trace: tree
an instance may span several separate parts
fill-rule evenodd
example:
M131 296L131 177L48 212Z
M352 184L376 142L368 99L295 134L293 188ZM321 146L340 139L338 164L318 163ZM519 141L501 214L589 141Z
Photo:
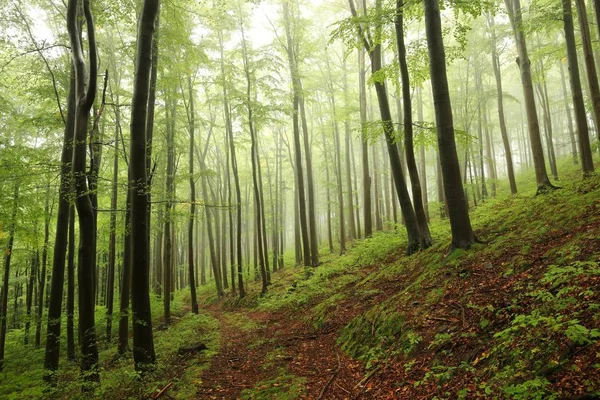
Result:
M420 246L421 236L416 215L409 196L402 168L399 151L395 141L394 132L394 125L392 120L385 82L378 79L374 83L379 105L382 126L387 146L392 172L394 179L396 190L400 203L408 236L408 242L407 253L411 254L418 250ZM370 41L361 23L357 25L359 37L371 60L371 74L377 76L382 68L381 51L381 23L377 22L374 35L374 40ZM353 0L349 0L349 3L353 17L358 19L358 15L354 5ZM381 6L381 1L377 0L375 9L380 10Z
M452 110L449 93L446 69L446 59L442 35L439 4L439 0L424 0L425 23L429 56L430 74L435 108L438 144L444 190L452 234L451 250L458 248L467 249L476 241L472 230L467 203L460 175L460 168L456 148Z
M584 175L588 175L594 171L594 167L590 145L586 114L581 85L577 56L577 51L575 39L571 0L562 0L563 12L563 20L565 33L571 90L573 101L574 111L577 127L577 133L581 159L581 163Z
M78 0L69 0L67 14L67 25L70 39L72 60L75 71L76 110L75 115L73 160L73 176L75 192L75 204L78 216L80 234L78 256L79 312L79 323L81 354L81 369L87 381L99 381L98 364L98 353L95 328L95 301L94 297L96 263L95 244L96 238L95 213L93 209L86 179L86 151L89 114L95 99L97 84L97 55L94 25L90 5L90 0L83 0L83 10L88 33L89 60L90 68L88 81L86 84L86 68L81 40L81 33L77 22L78 8Z
M0 371L2 371L4 363L7 323L8 309L8 295L10 271L10 267L12 256L17 219L20 183L17 177L15 178L13 196L13 207L11 219L11 224L9 229L7 245L4 254L4 273L2 291L0 302Z
M130 134L130 157L129 180L132 184L131 191L131 254L130 258L132 275L132 297L133 353L136 370L144 370L150 364L155 364L155 359L149 291L149 261L150 257L149 248L148 220L147 173L146 138L148 111L148 96L150 89L150 75L152 67L152 47L154 30L159 7L159 0L144 0L138 31L136 55L136 67L131 111ZM167 292L164 297L169 297Z
M196 207L194 167L195 133L194 98L193 87L191 77L188 77L189 105L189 132L190 136L189 153L189 172L190 194L190 209L188 227L188 276L190 288L192 312L198 315L198 305L196 297L196 287L194 273L194 221L196 217Z
M488 13L487 18L488 26L490 34L490 40L492 64L496 83L498 117L499 119L501 134L504 148L507 167L507 172L512 195L517 194L517 189L514 171L512 156L508 134L504 109L503 92L502 77L500 69L500 61L497 49L497 39L493 16Z
M413 137L413 126L412 105L410 81L404 39L404 6L401 0L396 0L396 10L395 27L402 86L402 94L404 110L404 123L403 128L404 132L406 159L408 170L410 176L414 207L417 220L419 227L421 246L424 248L430 247L432 241L425 212L421 187L414 150ZM426 179L423 175L420 179Z
M507 11L515 38L518 56L517 63L520 69L520 75L523 89L531 149L533 155L533 159L537 185L537 193L541 193L554 187L550 182L547 173L544 158L538 117L536 108L532 77L531 74L531 63L528 54L525 32L523 25L520 0L505 0Z

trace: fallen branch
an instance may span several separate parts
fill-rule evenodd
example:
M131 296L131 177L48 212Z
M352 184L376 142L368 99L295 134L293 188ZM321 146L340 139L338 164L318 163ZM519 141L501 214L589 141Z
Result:
M173 384L173 382L171 382L169 383L157 393L151 397L153 398L151 399L157 399L161 397Z
M426 317L426 319L431 320L445 322L452 323L456 323L459 321L450 319L438 317Z

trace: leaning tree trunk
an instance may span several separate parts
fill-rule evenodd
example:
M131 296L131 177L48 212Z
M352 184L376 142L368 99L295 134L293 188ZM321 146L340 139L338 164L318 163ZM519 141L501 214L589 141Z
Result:
M582 90L577 57L577 51L574 30L571 1L569 0L562 0L563 10L563 20L565 32L571 89L574 109L577 126L577 133L579 144L581 159L581 163L584 175L591 174L594 170L594 166L590 144L586 113Z
M425 21L429 55L430 72L435 109L438 143L443 184L452 233L452 242L451 249L458 248L467 249L476 241L472 230L467 203L460 174L460 168L456 148L452 110L450 99L446 70L446 61L442 35L439 5L438 0L424 0Z
M412 102L410 90L410 84L404 37L403 14L404 12L402 0L396 0L397 7L395 25L398 50L398 54L402 83L402 91L404 110L404 132L406 159L408 170L410 176L414 208L421 236L421 246L425 248L429 247L432 243L423 202L422 191L414 152L413 135ZM424 176L420 179L426 180Z
M537 188L537 194L553 188L548 176L545 164L538 117L536 108L533 84L531 72L531 62L528 55L525 33L523 26L520 0L505 0L506 5L514 34L518 53L518 57L517 62L519 66L521 79L524 95L530 141L536 178Z
M413 206L411 202L402 168L400 154L397 146L395 142L394 129L389 102L387 95L387 90L384 82L375 82L375 89L378 100L381 120L386 141L390 163L397 193L406 227L408 239L407 253L411 254L419 249L421 236L417 219ZM365 50L368 52L371 59L371 65L372 75L377 75L382 68L382 63L381 44L377 43L371 44L360 26L359 27L359 35L363 43ZM353 16L357 17L357 13L353 1L349 0L349 3ZM381 26L376 26L375 37L381 36ZM381 7L381 0L377 0L376 6L379 11Z

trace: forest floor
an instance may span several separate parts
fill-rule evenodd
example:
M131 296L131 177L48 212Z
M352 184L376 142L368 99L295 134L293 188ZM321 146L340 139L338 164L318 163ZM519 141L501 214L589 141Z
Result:
M567 399L600 393L600 268L600 180L596 177L583 182L574 180L555 192L539 197L522 196L492 200L472 212L476 234L487 243L447 255L448 233L433 223L435 246L411 258L403 255L402 233L387 232L355 245L345 256L328 255L308 279L303 270L290 268L274 275L275 284L264 298L255 293L245 300L204 298L209 314L220 323L221 348L197 379L197 399L393 399L472 398Z
M219 299L211 282L198 288L200 315L191 314L189 290L176 291L172 304L172 324L162 322L162 300L156 296L151 297L157 365L155 371L141 378L133 369L131 357L115 359L115 344L100 336L101 384L94 394L81 395L77 364L63 361L57 377L61 385L51 389L43 384L43 347L22 346L23 331L14 330L8 335L6 367L0 374L0 398L121 399L249 399L259 400L328 399L569 399L600 398L600 385L600 174L582 181L577 167L562 165L561 189L534 198L531 173L519 176L519 196L500 195L470 210L475 233L484 243L448 254L450 235L448 220L434 216L436 203L430 204L433 246L412 256L405 256L406 237L402 226L389 226L369 239L353 242L344 256L321 249L321 265L311 270L293 266L288 258L284 268L272 274L272 284L263 296L258 282L248 281L248 295L241 300L231 294ZM205 343L206 351L181 355L179 348ZM103 307L97 307L97 325L104 324ZM507 193L506 182L498 182L498 193Z

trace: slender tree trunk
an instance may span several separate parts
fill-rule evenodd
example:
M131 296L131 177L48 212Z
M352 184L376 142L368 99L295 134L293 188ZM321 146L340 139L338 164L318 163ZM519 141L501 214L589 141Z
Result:
M428 223L430 218L429 212L427 176L426 163L426 156L425 145L421 143L420 148L420 169L419 174L421 178L422 188L422 192L424 209ZM423 109L422 88L417 86L417 106L419 123L423 124L424 119L423 114Z
M67 297L66 306L67 322L66 326L67 336L67 359L71 361L76 361L76 349L75 344L74 321L75 291L75 209L72 204L69 208L68 243L67 274Z
M367 113L366 90L366 78L365 55L365 49L358 49L359 59L359 87L360 91L359 95L360 109L361 134L362 154L363 180L363 213L365 237L367 238L372 236L372 219L371 196L371 179L369 169L368 144L367 133Z
M572 156L574 164L578 164L578 156L577 145L573 128L573 121L568 99L568 95L566 87L564 69L562 62L560 60L559 65L559 69L561 76L561 82L562 92L563 96L568 128L571 147ZM587 118L586 120L586 127L587 125ZM581 81L580 84L581 87Z
M4 364L7 325L8 307L8 293L9 285L10 269L17 219L18 210L19 190L20 182L15 178L13 198L13 207L11 219L11 224L8 233L8 239L4 255L4 274L0 307L0 371L2 371Z
M487 15L488 25L491 36L491 44L492 62L496 84L497 100L497 105L500 128L504 148L507 167L507 172L512 195L517 194L517 190L512 157L512 152L510 146L510 142L506 125L506 121L504 109L503 92L502 76L501 76L499 56L497 50L497 41L493 16Z
M40 347L41 343L43 310L44 302L44 295L46 287L47 261L49 234L49 227L51 215L49 200L50 193L49 192L49 185L48 183L46 192L44 210L44 242L42 250L42 261L39 286L39 292L36 323L35 346Z
M111 199L111 210L109 230L109 251L108 266L107 289L107 297L106 301L107 307L107 314L106 337L107 342L111 342L112 332L113 310L114 286L114 281L116 261L116 219L118 200L118 182L119 160L119 130L117 126L115 136L115 144L113 166L112 194Z
M413 135L412 102L410 90L410 84L408 66L406 58L406 50L404 40L403 5L402 0L396 0L397 7L395 24L399 63L400 67L402 83L402 90L404 110L404 132L406 159L409 174L410 178L413 198L413 203L420 234L421 247L426 248L430 246L432 242L424 206L421 186L414 152ZM420 178L425 180L424 176Z
M36 256L32 256L31 259L29 271L29 278L27 287L26 310L26 319L24 340L24 344L27 345L29 342L29 336L31 321L32 310L33 300L33 295L35 283L35 279L37 272L38 264Z
M70 205L68 197L72 189L70 177L73 157L73 138L76 101L75 92L75 71L71 66L71 72L67 108L67 117L63 137L63 145L61 157L61 173L56 227L53 258L50 299L49 303L46 348L44 366L49 372L57 371L59 363L61 318L64 283L64 273L68 234L70 219L69 215Z
M312 265L312 260L311 243L309 240L309 230L306 206L305 186L301 151L299 118L300 96L300 89L298 71L294 68L297 64L295 59L294 46L290 24L290 13L288 3L284 1L283 9L286 32L287 44L287 52L290 71L293 87L293 113L292 117L293 121L294 153L295 162L296 182L298 194L298 199L300 230L302 240L303 258L304 265L307 267Z
M198 305L196 297L196 287L194 271L194 221L196 218L196 207L194 167L195 133L195 120L194 99L194 95L191 77L188 77L189 105L189 132L190 136L189 155L189 172L190 194L190 210L188 226L188 276L190 287L192 312L198 315Z

